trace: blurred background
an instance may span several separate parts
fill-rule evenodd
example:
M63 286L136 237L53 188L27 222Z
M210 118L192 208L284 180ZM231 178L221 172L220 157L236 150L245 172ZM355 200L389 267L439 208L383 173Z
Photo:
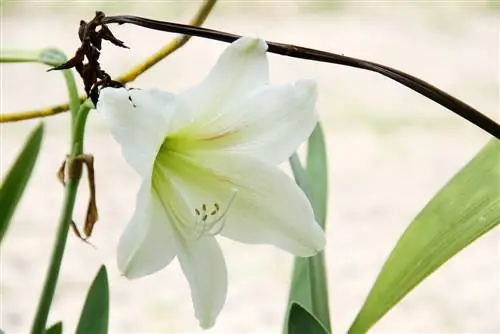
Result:
M317 106L327 134L330 178L327 259L333 332L345 332L361 306L382 265L409 222L429 200L489 139L483 132L438 105L380 75L354 69L269 55L272 83L282 83L310 77L318 81L319 91ZM499 121L499 9L496 1L220 1L204 26L328 51L379 62L421 77ZM90 282L101 264L107 264L111 287L110 333L201 333L193 314L188 286L176 262L157 274L131 282L119 276L115 262L115 249L120 233L132 213L139 179L126 163L98 113L90 114L85 151L95 155L100 219L91 240L97 251L70 234L50 323L63 319L65 332L73 332ZM54 174L69 150L68 114L46 118L46 136L34 174L1 249L1 328L8 333L28 333L46 271L64 193ZM499 333L499 229L478 240L428 278L371 330L375 333ZM91 19L96 9L109 14L130 14L187 23L201 1L149 1L35 0L1 2L1 48L37 49L54 45L71 56L79 45L77 34L79 19ZM221 239L229 270L229 292L226 305L211 333L279 333L282 326L293 257L269 246L248 246ZM60 73L45 73L46 67L38 64L1 65L1 113L14 112L66 101L66 89ZM175 92L200 82L225 47L224 43L194 38L186 46L133 82L132 87L156 87ZM101 64L111 74L116 76L142 60L175 36L131 26L112 27L114 34L132 48L128 51L105 44ZM0 175L4 175L36 121L1 125ZM74 219L82 223L87 199L86 185L82 183Z

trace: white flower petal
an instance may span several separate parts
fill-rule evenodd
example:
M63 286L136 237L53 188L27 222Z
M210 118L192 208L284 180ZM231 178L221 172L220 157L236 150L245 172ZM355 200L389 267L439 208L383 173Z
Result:
M206 163L228 178L239 188L233 205L228 213L226 224L221 234L237 241L248 243L266 243L271 244L290 252L297 256L311 256L322 250L325 245L325 236L321 228L315 220L312 207L306 196L293 180L277 168L250 157L230 155L221 155Z
M278 164L288 159L304 140L310 136L317 122L317 115L315 109L315 104L317 95L315 82L308 80L304 80L292 85L268 86L255 91L227 109L222 110L218 118L210 122L206 122L195 128L190 128L190 135L203 143L195 142L196 149L221 150L248 154L273 164Z
M285 174L281 170L254 157L234 154L198 152L178 159L178 163L171 176L182 182L181 186L193 201L212 199L219 202L222 208L226 208L232 189L237 190L234 199L230 205L225 218L225 223L220 234L235 240L246 243L271 244L290 252L297 256L311 256L322 250L325 244L324 232L314 219L314 215L310 202L300 188ZM181 170L186 173L184 178L181 177Z
M157 152L169 130L169 121L175 110L174 104L175 95L155 89L135 90L128 91L123 88L105 88L101 91L97 105L97 109L105 118L115 139L121 144L123 153L128 163L140 174L146 178L149 174Z
M196 316L199 320L201 327L206 328L212 327L225 302L227 291L227 274L225 262L219 246L213 236L207 236L199 233L195 208L201 210L193 200L191 194L175 173L187 165L172 152L166 155L161 151L158 155L152 178L152 185L170 219L175 233L175 240L178 258L190 286L192 298ZM193 170L188 170L185 176L192 175ZM196 176L196 171L203 173L203 170L194 170ZM188 183L192 182L187 176Z
M123 275L129 278L135 278L147 275L155 272L163 268L169 264L176 255L176 248L174 232L172 229L171 224L158 198L151 193L150 184L149 179L142 184L137 197L136 209L131 220L128 224L120 239L117 252L118 266Z
M255 38L246 37L242 37L226 48L205 80L199 85L189 89L179 94L179 98L191 113L197 120L197 122L217 118L222 107L236 101L251 91L267 84L269 74L267 58L266 57L267 45L264 40Z
M191 288L191 294L196 316L202 328L206 329L213 326L217 317L222 309L226 299L227 291L227 273L225 261L221 249L214 237L207 236L194 240L185 240L179 243L180 244L178 257L179 261Z

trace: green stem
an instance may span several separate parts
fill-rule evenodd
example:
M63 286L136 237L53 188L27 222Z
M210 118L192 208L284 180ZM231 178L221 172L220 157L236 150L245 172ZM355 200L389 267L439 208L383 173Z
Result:
M45 331L47 319L52 302L56 286L65 249L68 232L71 224L72 218L80 177L69 179L66 185L64 203L57 231L56 238L44 284L42 294L40 298L32 328L30 333L37 334L43 334ZM88 114L93 106L89 101L81 105L74 76L70 70L65 70L63 73L68 91L71 116L70 126L71 132L71 151L68 160L68 164L70 169L73 159L83 153L83 147L86 121ZM0 62L38 62L52 66L56 66L64 62L67 58L64 53L56 49L45 49L38 51L20 51L2 52L0 55Z
M72 179L70 178L66 184L66 188L64 204L56 236L56 239L52 253L48 271L45 279L44 286L31 331L32 334L44 334L48 315L53 298L60 270L62 259L64 254L67 237L71 222L80 178ZM84 143L85 126L88 114L92 107L91 103L86 103L82 104L76 118L72 120L72 128L74 128L70 157L68 158L70 169L72 159L83 153Z
M80 110L80 101L76 84L74 77L71 72L71 70L64 70L63 73L66 84L68 90L69 100L69 104L71 116L72 124L71 123L72 138L75 138L75 129L79 108Z
M73 211L79 180L75 180L69 180L66 186L66 191L63 209L57 232L55 244L52 253L50 265L45 279L44 286L37 310L34 322L31 331L32 334L44 334L48 315L53 298L54 293L60 270L60 265L62 260Z
M0 50L0 63L14 63L35 62L39 62L39 56L40 50L5 50Z
M71 138L74 138L75 124L77 120L78 112L80 108L80 98L78 95L78 89L71 70L64 70L63 73L67 88L69 97L69 105L71 117ZM60 50L51 48L47 48L40 51L38 57L38 61L50 66L57 66L65 62L67 59L66 55Z
M72 144L77 146L78 154L82 154L84 150L84 145L83 147L84 140L85 128L88 115L89 111L94 108L93 104L88 98L81 106L75 119L75 133L74 137ZM74 97L78 99L78 94Z
M57 66L67 61L66 55L60 50L52 48L47 48L39 50L0 50L0 62L13 63L36 62L51 66ZM69 99L69 107L71 114L72 121L71 128L71 134L73 139L75 122L80 106L80 99L78 95L78 90L71 70L64 70L63 74L68 91Z

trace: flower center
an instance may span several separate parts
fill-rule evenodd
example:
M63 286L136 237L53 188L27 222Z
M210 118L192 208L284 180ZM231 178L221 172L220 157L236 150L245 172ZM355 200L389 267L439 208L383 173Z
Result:
M215 236L221 232L224 226L226 219L226 215L230 207L233 202L237 192L236 190L233 190L229 199L227 203L221 211L221 205L217 202L213 202L212 206L209 208L205 202L201 206L194 209L194 213L196 220L195 226L196 234L196 239L200 238L203 235Z
M167 139L163 144L155 160L153 172L152 184L164 207L165 211L177 230L186 239L198 239L203 236L214 236L221 233L226 221L226 216L233 203L238 190L222 180L216 173L205 167L201 163L195 162L185 155L172 149L171 142Z

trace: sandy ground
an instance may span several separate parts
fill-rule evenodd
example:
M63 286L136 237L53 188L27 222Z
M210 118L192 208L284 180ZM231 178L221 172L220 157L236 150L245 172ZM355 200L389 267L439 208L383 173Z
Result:
M270 56L272 82L286 82L302 78L316 78L319 86L318 108L327 131L330 178L327 255L332 320L335 333L345 332L360 307L384 261L409 222L436 191L487 142L488 136L430 101L378 75L340 67ZM242 1L240 10L233 8L230 14L216 14L206 23L210 27L357 56L390 65L420 76L498 119L499 91L499 19L497 14L474 8L468 9L443 6L427 13L420 8L394 5L362 6L340 12L299 14L276 2L267 9L247 12ZM88 286L102 262L108 266L111 288L110 333L200 333L191 308L188 286L176 262L160 273L132 282L120 277L115 264L115 246L121 231L132 212L139 179L127 165L99 116L93 113L89 121L86 150L96 157L100 220L92 240L97 250L70 236L50 321L63 320L67 333L73 332ZM40 159L1 250L1 328L8 333L27 333L45 273L64 191L56 181L55 172L68 150L67 114L46 119L46 135ZM446 264L410 294L373 329L372 333L499 333L499 234L496 230L483 237ZM228 265L230 288L226 306L211 333L280 333L293 257L269 246L248 246L221 239ZM58 16L39 12L43 2L2 17L2 43L5 48L38 48L50 45L58 46L70 54L78 44L76 32L79 19L91 17L94 5L83 3ZM61 76L56 73L46 74L42 65L2 65L1 96L2 113L64 101L65 92ZM138 87L156 86L175 91L198 82L206 73L225 45L215 42L196 40L133 83ZM105 48L103 66L113 74L120 73L160 46L171 36L130 27L121 27L113 30L132 47L130 51ZM5 173L35 121L1 126L1 175ZM152 4L133 13L181 21L187 20L189 13L167 14L152 11ZM74 220L82 222L87 196L82 186ZM110 14L118 11L110 4L105 10Z

